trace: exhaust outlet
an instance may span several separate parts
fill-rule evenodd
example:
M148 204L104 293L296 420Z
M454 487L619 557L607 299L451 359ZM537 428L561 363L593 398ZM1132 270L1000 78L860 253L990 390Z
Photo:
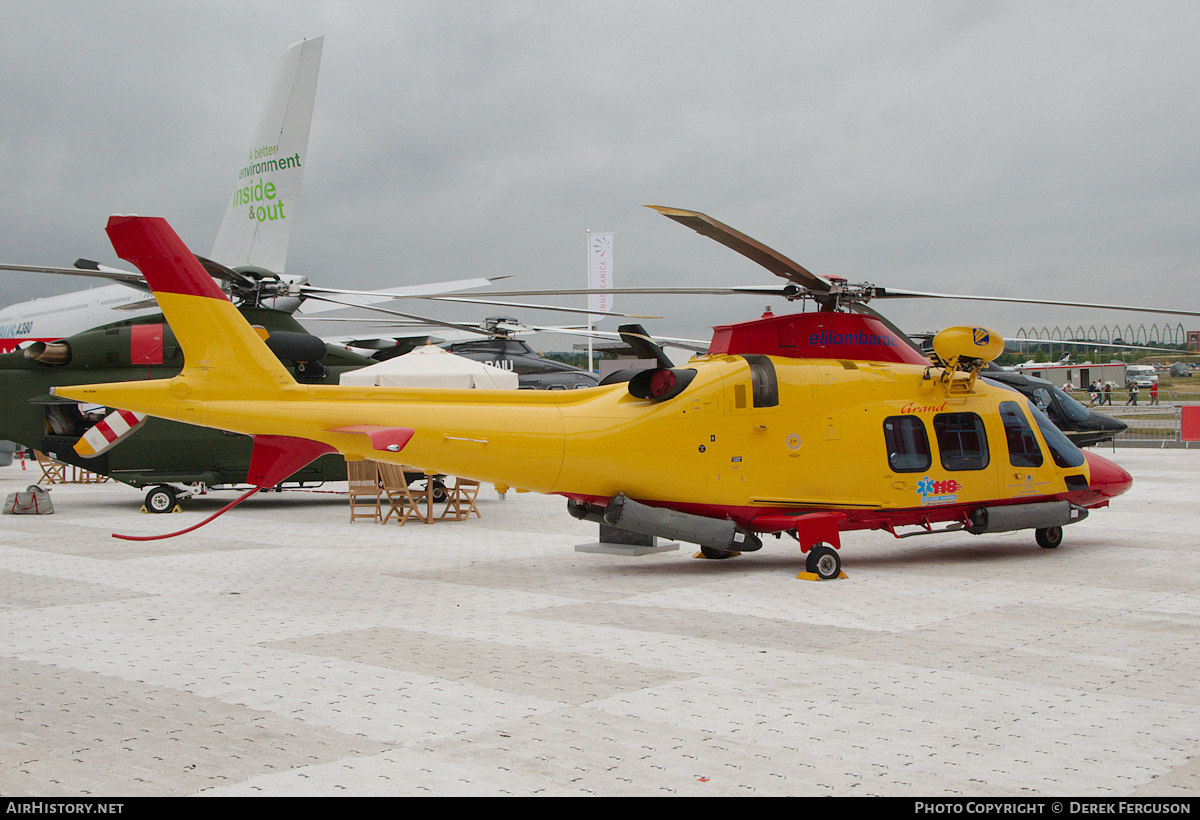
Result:
M48 342L35 342L24 349L23 354L26 359L42 364L54 366L61 366L71 362L71 346L64 341Z
M603 518L604 508L592 505L585 504L581 504L569 498L567 504L568 511L571 516L579 520L600 524L606 523Z

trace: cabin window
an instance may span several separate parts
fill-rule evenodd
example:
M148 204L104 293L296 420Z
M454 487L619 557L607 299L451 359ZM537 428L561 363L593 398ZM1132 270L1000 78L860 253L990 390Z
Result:
M1043 455L1032 429L1016 401L1002 401L998 407L1004 427L1011 466L1020 467L1040 467L1043 462Z
M884 431L889 463L894 472L923 472L932 465L931 451L925 425L917 416L894 416L884 419Z
M934 417L934 427L940 453L941 463L944 468L951 471L978 470L986 468L990 461L986 435L982 421L977 414L965 412L940 414Z

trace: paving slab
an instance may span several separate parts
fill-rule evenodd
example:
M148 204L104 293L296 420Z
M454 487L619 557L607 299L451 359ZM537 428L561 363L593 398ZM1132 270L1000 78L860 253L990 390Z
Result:
M232 498L221 491L188 501L181 515L139 514L143 492L117 484L52 486L53 516L0 516L0 687L9 706L0 717L0 793L11 796L468 795L788 795L1197 797L1200 774L1200 451L1129 449L1103 452L1134 474L1133 491L1066 531L1061 548L1039 550L1030 532L977 536L962 533L898 540L884 533L848 533L843 542L844 581L797 580L804 562L791 539L768 539L762 551L727 561L695 560L692 548L635 557L577 552L574 546L597 541L597 526L571 519L561 498L483 490L478 503L482 516L464 522L350 523L344 485L260 495L196 532L162 541L124 542L111 533L160 534L195 524ZM41 471L0 467L0 494L24 489Z

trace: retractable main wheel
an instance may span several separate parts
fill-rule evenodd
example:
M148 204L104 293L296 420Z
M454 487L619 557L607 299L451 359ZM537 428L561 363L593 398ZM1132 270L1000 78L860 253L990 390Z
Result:
M162 484L151 489L145 497L145 508L152 513L169 513L174 509L177 503L177 495L173 488Z
M1057 547L1061 544L1063 537L1062 526L1054 526L1054 527L1035 529L1035 537L1038 544L1041 548L1052 549Z
M448 491L444 484L441 480L434 480L432 492L432 497L434 502L439 504L445 502L448 498Z
M822 545L812 547L807 557L806 566L807 571L816 575L822 580L837 579L841 574L841 563L840 556L837 551L830 547Z

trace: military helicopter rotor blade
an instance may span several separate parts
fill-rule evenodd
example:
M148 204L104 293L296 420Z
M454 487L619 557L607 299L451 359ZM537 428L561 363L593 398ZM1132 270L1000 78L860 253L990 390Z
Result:
M505 321L495 323L494 328L504 332L498 333L482 325L472 325L464 323L455 323L417 317L407 320L355 317L331 317L319 316L304 319L306 323L313 322L339 323L371 326L386 330L404 330L427 331L431 325L444 326L448 328L490 337L496 337L504 335L522 334L544 330L567 333L573 332L574 328L546 327L536 327Z
M16 272L77 276L100 278L148 292L150 288L141 274L103 265L91 260L81 258L75 261L75 267L34 266L9 264L0 264L0 270L8 270ZM254 280L213 261L197 256L196 258L210 275L232 287L253 288Z
M23 273L35 273L100 278L142 290L148 293L150 289L141 274L108 267L89 260L80 259L76 263L77 267L36 266L0 263L0 270L4 270Z
M466 332L494 336L503 335L484 330L479 327L446 321L388 309L372 305L366 305L343 302L324 296L309 295L309 298L338 305L342 307L359 308L420 322L428 325L447 328Z
M527 325L529 331L543 332L611 340L623 340L622 335L617 332L553 326ZM650 337L647 333L645 337L660 345L665 344L669 346L682 348L699 353L707 353L711 342L702 340L659 336Z
M582 314L591 314L624 318L647 319L661 319L663 316L646 316L610 311L535 304L530 304L462 297L438 296L418 296L417 298L433 301L463 303L516 308L524 310L531 309Z
M480 277L423 284L402 286L390 289L374 290L364 290L324 287L305 283L299 287L299 295L316 297L322 296L364 297L373 301L367 302L362 300L346 299L356 303L349 306L363 306L393 299L408 299L439 295L449 292L486 287L497 281L508 278L508 276L485 278Z
M519 303L480 298L445 296L438 293L419 293L398 293L390 297L396 299L416 299L528 309L640 319L660 319L664 317L630 314L619 312L537 304ZM362 291L306 286L300 288L301 293L307 297L344 305L348 307L369 307L368 304L354 302L353 298L343 302L328 298L320 299L321 296L368 296L375 297L388 294L378 291ZM537 290L525 292L492 292L479 295L483 296L502 295L528 295L533 294L558 295L569 291L554 291ZM580 293L607 293L620 292L611 290L599 291L591 291L584 289ZM478 280L461 280L467 282Z
M195 255L200 264L210 276L228 284L234 292L251 292L255 290L258 278L232 269L222 264L198 255Z

